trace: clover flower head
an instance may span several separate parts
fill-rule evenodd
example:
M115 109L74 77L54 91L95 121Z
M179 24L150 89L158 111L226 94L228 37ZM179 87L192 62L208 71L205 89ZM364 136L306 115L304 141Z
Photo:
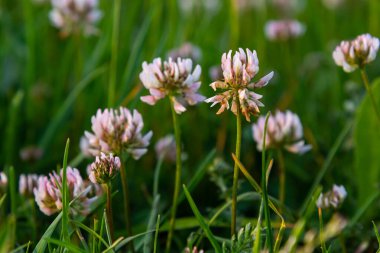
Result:
M192 249L192 250L188 247L186 248L184 252L187 253L204 253L204 250L198 250L198 249L195 245Z
M323 5L327 8L331 10L335 10L342 6L345 0L322 0Z
M94 162L90 165L90 169L89 178L92 183L104 184L108 182L114 178L120 170L121 166L121 163L119 157L115 156L114 158L113 154L109 154L107 155L101 152L100 156L97 156Z
M5 193L8 185L8 180L7 176L4 172L0 172L0 196L3 193Z
M40 176L38 180L38 186L33 190L34 194L35 200L41 211L45 214L49 216L62 210L63 205L62 200L62 196L61 192L62 184L63 169L62 168L59 175L55 172L49 174L49 176ZM85 191L83 180L78 170L74 168L67 167L67 186L69 198L69 201L76 200L71 207L70 212L75 215L78 214L86 215L89 211L89 205L95 200L92 198L88 198Z
M316 202L317 207L322 209L331 208L329 207L337 208L341 205L345 198L346 198L347 194L345 187L342 185L339 186L334 184L331 191L329 191L323 194L323 193L320 194Z
M288 40L302 36L305 32L306 28L303 24L296 20L271 20L266 23L265 28L265 33L267 38L272 41L288 41Z
M36 187L37 189L39 178L39 176L35 174L21 174L19 180L19 194L23 196L29 198L33 197L33 192Z
M174 162L176 161L176 144L174 136L170 134L158 140L155 146L155 148L156 154L159 159L162 159L167 161Z
M256 82L252 82L252 80L259 71L259 62L257 56L256 51L251 51L248 49L244 50L240 48L232 57L232 49L228 53L224 53L221 60L221 66L223 73L224 81L216 81L210 84L213 90L221 89L225 91L205 100L208 103L212 103L211 107L219 103L221 108L217 111L217 115L221 113L226 109L230 109L236 116L239 110L245 117L247 121L250 121L250 116L252 115L256 116L260 112L259 108L265 105L259 100L263 97L253 91L256 88L260 88L266 85L270 81L273 76L273 72L271 72ZM230 107L230 100L232 100L232 103Z
M201 59L202 53L200 48L196 46L189 42L183 43L180 47L172 49L168 54L168 56L174 60L176 60L179 58L185 59L186 58L190 58L192 61L197 62Z
M21 149L19 154L21 159L26 162L34 162L39 160L43 155L43 150L40 148L36 146L28 146Z
M150 142L152 135L151 131L144 135L141 133L144 125L141 114L137 110L133 110L133 114L126 108L120 106L119 110L110 109L100 110L100 108L91 120L93 133L86 131L84 137L81 141L81 146L82 152L86 155L99 156L102 152L106 154L112 153L118 155L125 151L130 154L134 159L138 159L147 152L147 148Z
M303 136L303 128L299 118L297 115L289 111L283 112L277 111L274 115L270 115L268 119L266 138L265 145L266 145L265 149L272 148L283 148L292 153L302 154L310 150L311 146L305 144L304 140L302 140ZM254 140L256 141L258 150L262 152L264 137L265 117L261 115L258 119L257 123L252 126Z
M333 58L336 64L342 67L345 72L352 72L358 68L362 68L366 65L375 60L379 47L380 42L378 38L374 37L369 34L358 35L353 41L342 41L335 49L333 53Z
M53 10L52 8L49 15L50 19L54 26L60 29L64 35L68 35L74 32L78 32L79 30L83 30L86 35L89 35L97 33L97 29L95 28L95 24L99 21L102 16L102 14L98 7L98 0L51 0Z
M162 62L161 58L155 58L152 63L143 62L142 66L143 70L140 74L140 78L145 88L149 89L150 95L141 97L142 101L150 105L154 105L158 100L162 99L166 96L169 96L173 103L176 113L180 114L185 111L187 105L194 105L200 102L204 101L205 97L204 97L198 93L201 83L199 79L201 74L201 67L197 64L193 71L193 64L191 59L185 58L187 59L178 58L174 60L171 58L167 61Z

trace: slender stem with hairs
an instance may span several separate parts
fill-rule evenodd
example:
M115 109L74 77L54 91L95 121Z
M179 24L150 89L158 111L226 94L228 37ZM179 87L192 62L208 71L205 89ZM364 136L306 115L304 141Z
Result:
M370 87L366 71L364 67L360 69L361 75L361 77L363 81L365 87L370 99L375 112L379 123L380 121L380 112L373 94L371 87Z
M286 178L285 165L283 153L282 149L278 149L278 153L279 171L279 199L281 204L284 204L285 202L285 191L286 187L285 186Z
M134 235L132 234L131 219L130 215L129 198L128 184L127 180L126 169L124 166L124 158L123 161L121 163L120 173L121 177L123 194L124 196L124 214L126 225L127 235L128 237ZM133 241L130 241L129 246L131 251L134 252L134 248Z
M182 170L181 151L181 141L179 121L178 120L177 115L174 108L174 103L172 97L169 97L172 114L172 117L174 129L176 145L176 165L175 180L175 184L173 198L173 202L171 210L171 216L169 224L169 229L168 236L166 244L166 252L169 253L170 251L173 234L175 227L176 216L178 197L181 185L181 174Z
M239 171L238 165L235 161L234 167L233 182L232 194L232 198L231 227L231 236L233 236L236 232L236 227L237 205L237 194ZM241 140L241 116L239 99L237 98L236 97L237 105L237 109L238 107L236 118L236 146L235 153L237 160L240 160Z
M106 199L107 197L106 204L106 213L109 227L110 229L112 242L114 239L114 235L112 211L112 202L111 183L109 182L105 184L104 185L104 186L106 190Z

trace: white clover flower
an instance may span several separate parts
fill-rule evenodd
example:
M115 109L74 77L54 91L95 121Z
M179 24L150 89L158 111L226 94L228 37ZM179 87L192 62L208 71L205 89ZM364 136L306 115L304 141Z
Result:
M284 112L276 111L275 115L270 115L268 119L266 138L266 148L283 148L292 153L301 154L305 153L311 149L311 145L305 145L303 138L303 128L299 118L297 115L289 111ZM264 136L265 118L266 117L262 116L258 118L257 123L252 126L254 140L256 141L258 150L262 152Z
M196 246L194 246L192 250L188 247L186 248L184 252L187 253L204 253L204 252L203 248L202 250L198 250Z
M114 178L118 173L120 171L121 165L120 158L116 156L114 158L113 154L109 154L107 155L103 153L101 153L101 155L96 157L96 160L90 165L90 169L89 178L92 183L96 184L103 184L108 182Z
M268 39L272 41L285 41L302 36L305 32L306 28L303 24L296 20L271 20L266 23L265 28L265 34Z
M201 49L198 47L189 42L183 43L180 47L172 49L168 54L169 58L171 58L175 61L179 58L183 59L188 58L190 58L192 61L197 62L201 59L202 55Z
M36 187L38 186L39 176L35 174L21 174L19 180L19 191L20 195L21 195L28 198L33 196L33 192Z
M43 176L39 177L38 182L38 186L33 190L34 194L35 200L41 211L45 214L49 216L60 211L63 207L61 190L62 186L62 181L63 171L62 168L59 175L55 172L49 174L49 176ZM67 167L67 182L69 197L69 201L78 198L72 205L70 210L74 215L78 213L84 215L89 212L89 206L94 200L94 198L88 198L85 192L84 183L82 178L78 170L74 168Z
M95 34L97 30L94 25L99 21L102 16L102 12L98 8L98 0L51 0L53 10L52 8L49 15L50 19L54 26L60 29L64 35L68 35L74 32L77 32L81 30L87 35Z
M176 160L176 144L174 136L170 134L158 140L155 146L155 149L157 157L160 159L166 160L171 162L175 162Z
M8 180L7 176L4 172L0 172L0 197L1 195L1 194L5 193L8 185Z
M205 97L197 93L199 88L200 88L201 82L199 81L201 73L201 68L198 64L193 71L193 64L191 59L184 59L178 58L174 62L170 57L168 61L162 62L161 58L155 58L152 63L143 62L142 66L143 70L140 74L140 78L145 88L149 89L150 95L141 97L142 101L148 104L153 105L159 100L164 98L165 96L169 95L173 102L176 113L180 114L185 111L187 105L194 105L200 102L204 101Z
M151 131L144 135L141 134L144 124L141 114L137 110L133 110L133 114L126 108L120 106L119 110L110 109L106 109L103 111L98 108L96 115L91 118L93 134L85 130L85 139L81 139L81 148L83 153L88 155L97 156L102 153L109 154L111 153L119 155L125 151L130 154L131 154L134 159L138 159L147 152L147 148L151 139L152 135Z
M379 39L368 34L364 34L359 36L355 39L351 41L342 41L335 49L333 53L333 58L336 64L342 67L345 72L352 72L358 68L361 68L373 61L376 57L377 53L379 49Z
M260 88L266 85L270 81L273 76L273 72L271 72L262 78L257 82L251 82L259 70L259 62L255 51L246 50L246 53L243 49L239 48L232 58L232 51L223 54L221 62L221 65L223 73L224 81L215 81L209 85L216 91L216 89L222 89L226 91L210 98L206 99L205 102L212 103L211 107L219 103L221 106L217 113L218 114L222 113L225 109L230 109L236 116L238 111L238 110L244 115L247 121L250 121L250 115L258 115L260 111L259 108L265 105L258 100L263 97L253 91L256 88ZM232 100L232 104L230 108L229 101Z
M320 208L325 209L330 207L337 208L341 205L345 198L346 198L347 194L345 187L342 185L339 186L334 184L332 190L327 192L328 193L321 193L318 198L316 202L317 207Z

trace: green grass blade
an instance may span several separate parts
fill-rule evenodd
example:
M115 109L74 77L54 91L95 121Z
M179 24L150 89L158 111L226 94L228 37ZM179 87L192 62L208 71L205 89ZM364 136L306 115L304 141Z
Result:
M147 231L139 234L128 237L118 242L118 243L115 247L116 251L120 250L123 246L136 239L144 236L150 233L152 233L156 231L154 230L150 230L152 231Z
M107 247L111 246L102 238L102 236L98 234L93 230L87 226L80 222L73 220L71 220L72 223L84 230L88 233L95 238L96 238L101 242Z
M9 187L10 193L11 209L11 213L15 215L16 215L17 199L17 195L16 190L17 188L15 180L15 174L13 166L12 165L9 169Z
M58 246L62 247L66 250L69 250L69 252L80 253L85 253L87 252L83 250L76 246L76 245L69 243L64 242L56 239L50 238L45 238L45 240L49 243L54 244Z
M105 72L106 67L100 67L89 74L81 81L78 83L68 96L51 121L39 143L39 147L45 150L48 146L54 137L56 132L63 121L65 116L70 108L74 103L76 99L83 90L94 80L103 73Z
M374 232L376 236L377 240L379 246L378 247L377 253L380 251L380 237L378 229L374 221L372 221Z
M155 235L154 244L154 248L153 253L157 253L158 238L160 223L160 215L158 215L156 223L156 228Z
M10 165L13 163L14 155L18 152L15 152L15 143L17 143L15 140L16 135L18 127L17 127L20 116L19 112L21 103L25 94L21 91L18 91L14 96L11 102L11 104L9 108L9 117L7 121L7 125L5 131L6 131L4 136L2 137L6 140L3 141L3 149L5 160L5 164Z
M197 219L201 227L204 231L207 237L212 245L214 249L217 253L222 253L221 248L215 237L211 231L209 227L200 213L188 190L184 184L183 187L187 199L193 212Z
M156 218L158 214L159 208L160 199L160 195L156 195L153 204L147 228L147 231L152 230L154 229L156 221ZM150 233L145 236L143 250L144 253L151 253L152 251L152 241L153 237Z
M263 138L262 157L262 175L261 182L263 194L263 199L266 229L267 238L267 242L269 250L269 253L272 253L274 249L273 242L272 230L270 216L267 189L267 168L265 163L266 159L266 136L267 130L268 120L270 116L270 112L268 112L265 119L264 134Z
M63 172L62 177L62 191L61 193L63 197L62 200L62 227L63 241L66 243L70 242L69 241L69 234L68 230L69 226L69 211L70 209L68 195L69 197L67 182L67 164L69 148L70 143L70 139L67 139L63 160L63 164L62 168Z
M59 214L50 225L45 232L38 243L33 251L33 253L36 253L45 252L46 246L47 246L47 242L48 241L44 240L51 237L59 222L61 221L62 217L62 212L59 213Z

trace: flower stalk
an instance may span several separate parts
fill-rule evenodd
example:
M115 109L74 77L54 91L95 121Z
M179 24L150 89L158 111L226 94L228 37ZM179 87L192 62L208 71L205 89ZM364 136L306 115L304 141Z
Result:
M109 182L103 185L106 190L106 199L107 197L106 204L106 212L108 223L111 233L111 239L113 242L114 238L114 230L112 212L112 205L111 183Z
M318 209L319 222L320 230L319 234L320 240L322 251L323 253L327 253L328 252L326 246L323 236L323 219L322 210L323 209L319 208Z
M279 171L279 199L281 204L284 204L285 202L285 193L286 189L285 184L286 180L285 163L282 149L278 149L278 153Z
M233 236L236 232L236 227L237 205L237 197L239 170L238 166L236 161L235 160L234 169L233 180L232 199L232 203L231 224L231 236ZM240 110L237 110L236 119L236 148L235 152L237 160L240 160L241 140L241 133L242 129L241 124L241 114ZM240 107L239 100L240 99L236 98L238 105L238 107Z
M170 251L173 234L175 227L175 225L178 197L181 185L182 160L181 159L181 143L180 128L175 108L175 105L173 100L172 97L169 97L172 114L172 117L174 129L176 145L176 165L175 180L175 184L173 198L173 202L171 210L171 216L169 224L169 231L166 246L166 252L169 253Z
M363 82L370 99L374 110L376 114L376 116L380 124L380 112L377 105L376 101L371 88L369 84L369 82L368 77L364 66L360 69L361 77Z

